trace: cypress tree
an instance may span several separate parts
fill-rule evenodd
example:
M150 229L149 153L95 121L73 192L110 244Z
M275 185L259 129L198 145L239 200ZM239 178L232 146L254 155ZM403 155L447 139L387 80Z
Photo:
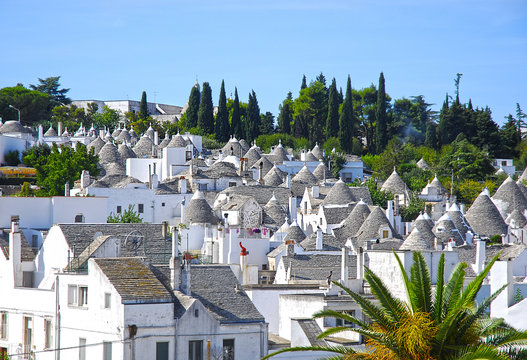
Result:
M186 124L188 128L192 128L197 126L199 106L200 106L201 97L199 84L197 83L192 87L189 98L188 103L188 107L185 113L186 117Z
M235 95L232 110L231 126L232 132L237 139L241 139L244 135L244 131L242 125L240 111L240 106L238 94L237 92L237 88L235 88Z
M143 120L144 120L149 116L147 102L147 96L145 91L143 91L140 103L139 118Z
M249 101L247 106L246 127L246 141L251 142L259 135L260 119L260 111L254 90L253 89L249 96Z
M352 97L351 80L349 74L348 77L346 90L346 94L343 102L342 111L339 120L339 129L338 136L340 144L343 150L348 153L352 153L354 130L354 121L353 106Z
M208 82L204 82L203 85L200 104L198 114L198 119L197 126L206 134L212 134L214 131L214 118L213 111L212 92L210 86Z
M425 137L424 145L428 147L433 149L437 149L437 140L436 129L436 125L433 121L429 121L426 126Z
M328 108L328 113L326 123L326 138L334 137L338 136L339 128L339 95L337 91L336 81L333 77L332 83L329 89Z
M307 86L306 76L304 74L303 76L300 90L302 90L306 88Z
M229 128L229 115L227 107L225 89L224 85L224 81L222 80L220 91L218 106L218 111L216 117L216 139L222 142L225 142L229 140L230 129Z
M292 93L288 91L287 97L280 106L280 111L278 119L278 129L280 133L287 134L291 134L291 123L293 119L292 112Z
M388 141L387 136L387 122L386 105L385 82L384 76L381 71L379 79L379 86L377 94L376 114L376 126L375 137L376 151L378 154L383 152L386 146Z

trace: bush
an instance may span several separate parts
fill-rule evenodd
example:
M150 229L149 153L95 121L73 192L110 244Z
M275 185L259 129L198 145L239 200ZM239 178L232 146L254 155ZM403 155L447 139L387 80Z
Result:
M202 146L207 149L210 150L219 149L221 148L226 144L219 141L212 137L213 136L207 135L209 136L203 136L202 139Z
M142 223L142 219L138 213L134 211L134 205L130 204L127 210L120 214L115 214L111 212L107 219L107 223Z
M288 134L284 134L276 133L278 134L266 135L261 135L256 138L256 144L265 152L269 152L272 146L278 145L280 141L285 148L293 148L294 150L307 149L311 149L309 142L304 138L296 138L293 136Z
M11 150L6 153L4 158L7 165L10 166L16 166L21 163L20 158L20 154L18 150Z

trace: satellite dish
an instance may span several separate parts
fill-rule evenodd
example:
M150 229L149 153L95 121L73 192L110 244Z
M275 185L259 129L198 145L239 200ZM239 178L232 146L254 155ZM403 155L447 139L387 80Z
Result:
M138 248L142 245L144 237L141 232L137 230L133 230L126 236L125 240L124 245L128 250L133 251L136 257Z

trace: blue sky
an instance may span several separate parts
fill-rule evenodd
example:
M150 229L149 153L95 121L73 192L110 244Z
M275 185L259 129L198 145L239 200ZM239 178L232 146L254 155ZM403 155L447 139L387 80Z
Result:
M490 106L494 119L500 124L508 113L514 113L517 101L527 111L527 0L365 1L337 0L227 0L221 1L128 0L84 1L58 0L0 0L0 28L3 38L0 59L0 87L37 83L37 78L61 75L62 86L70 88L69 96L74 99L139 99L143 90L147 91L149 101L171 104L184 105L197 76L200 82L210 81L216 103L221 80L225 79L227 95L237 86L241 100L246 101L251 88L256 92L261 110L278 114L278 106L290 90L297 95L303 73L310 81L322 71L329 81L335 76L338 86L345 87L346 76L350 73L354 89L378 83L379 72L384 71L387 91L394 99L422 94L438 110L447 92L453 94L455 73L463 73L459 92L464 103L471 97L474 106Z

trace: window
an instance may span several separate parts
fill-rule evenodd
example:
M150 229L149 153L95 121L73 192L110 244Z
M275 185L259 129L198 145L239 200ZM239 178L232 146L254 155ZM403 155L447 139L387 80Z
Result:
M44 349L48 349L52 348L52 333L53 335L52 321L49 319L44 319L44 345Z
M86 306L88 303L88 289L86 286L68 285L68 305L73 306Z
M165 202L162 202L162 207L165 207Z
M502 161L502 166L507 166L507 161L503 160L505 161Z
M336 326L353 327L354 325L353 323L346 320L340 319L336 319ZM351 316L355 317L355 310L351 310L349 311L345 311L343 312Z
M32 345L33 325L33 321L32 317L28 317L24 316L23 319L23 333L24 349L23 347L24 355L24 359L30 359L30 353L32 349Z
M111 293L105 293L104 296L104 308L108 309L111 308Z
M110 342L103 342L103 360L111 360L112 358L112 343Z
M86 360L86 339L84 338L79 338L79 360Z
M141 215L144 211L144 204L138 204L138 213L141 213Z
M234 339L223 339L223 359L226 360L234 360Z
M236 186L236 182L229 182L229 187L232 187Z
M73 285L68 285L68 305L77 305L77 286Z
M195 317L199 317L199 309L195 309L194 311L194 315Z
M38 246L38 235L32 235L32 244L31 246L35 248L39 247Z
M169 355L169 342L156 342L156 360L168 360L169 358L168 353Z
M0 312L0 339L7 339L8 337L8 313L6 312Z
M207 191L207 184L198 184L198 189L201 191Z
M121 206L117 206L116 212L120 214L122 211L122 207Z
M84 306L88 304L88 288L84 286L80 286L82 287L79 287L79 301L78 305L80 306Z
M84 216L81 214L77 214L75 217L75 223L84 223Z
M33 287L33 272L31 271L23 271L22 287L29 287L29 288Z
M201 340L197 340L193 341L189 341L189 360L203 360L203 341Z
M389 231L387 230L383 230L382 233L382 238L384 239L389 237Z

